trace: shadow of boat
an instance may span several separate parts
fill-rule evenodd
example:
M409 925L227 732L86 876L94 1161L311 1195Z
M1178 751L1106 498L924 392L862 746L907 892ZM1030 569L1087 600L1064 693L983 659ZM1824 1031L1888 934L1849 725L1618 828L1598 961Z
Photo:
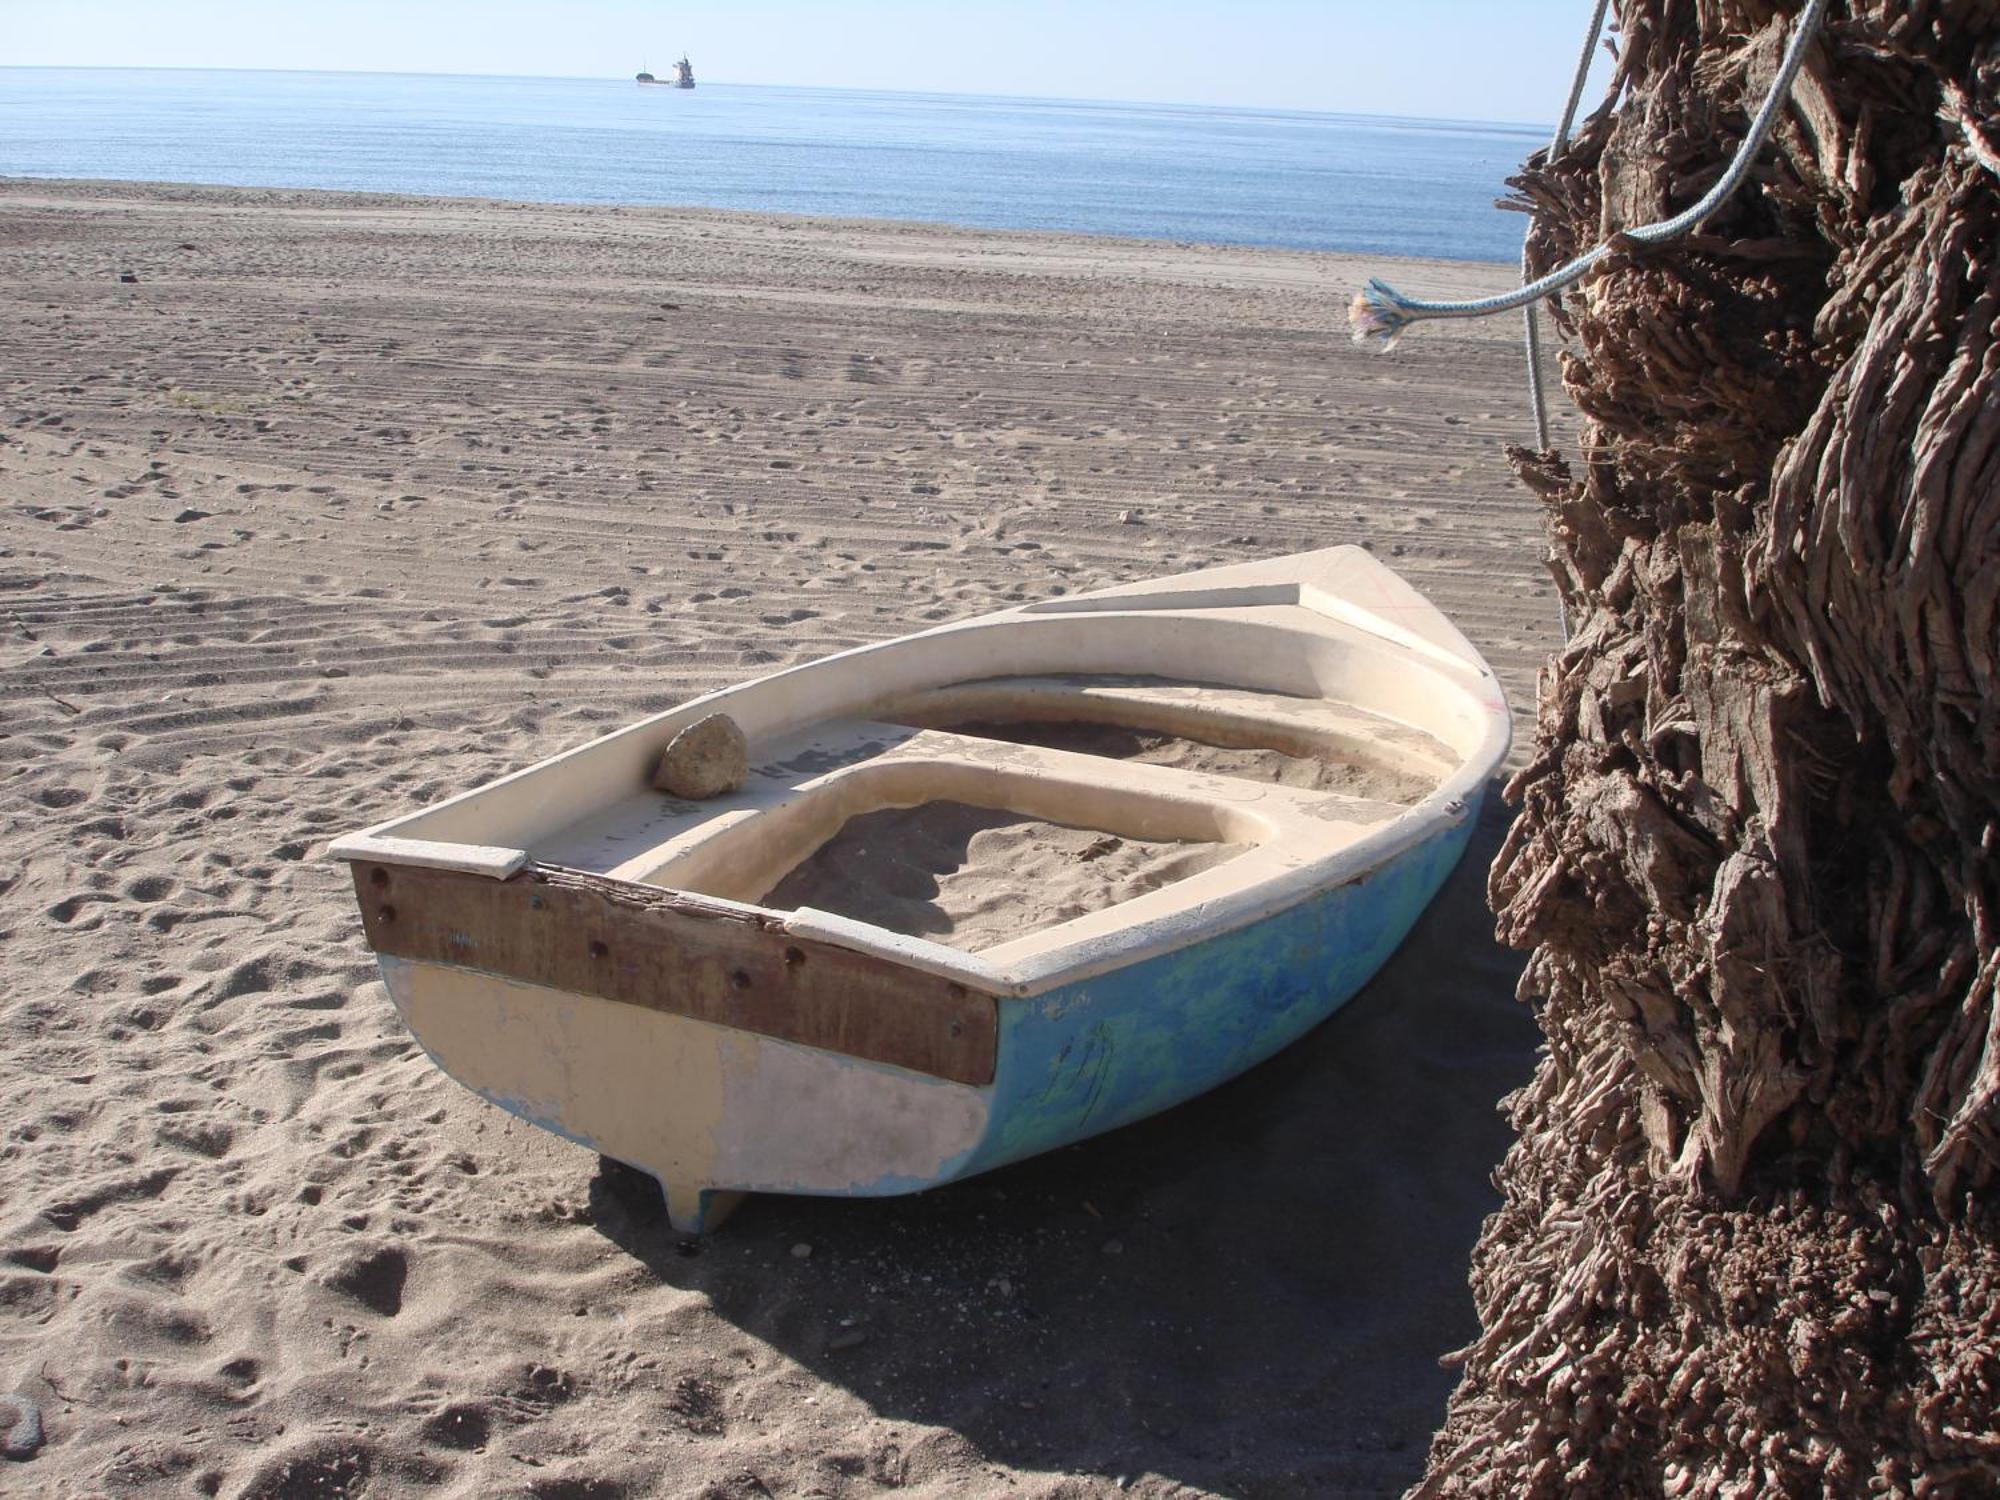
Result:
M910 1444L961 1439L986 1461L1028 1471L1158 1477L1233 1496L1396 1494L1415 1480L1455 1376L1436 1361L1477 1333L1465 1271L1482 1219L1498 1205L1488 1178L1511 1138L1494 1105L1529 1075L1540 1033L1512 993L1521 963L1493 942L1483 883L1508 818L1492 795L1465 859L1397 955L1345 1009L1292 1048L1207 1096L1109 1135L961 1183L898 1199L753 1198L723 1233L696 1243L673 1232L650 1178L607 1167L590 1188L595 1226L665 1284L705 1294L720 1317L868 1404L884 1421L913 1423Z

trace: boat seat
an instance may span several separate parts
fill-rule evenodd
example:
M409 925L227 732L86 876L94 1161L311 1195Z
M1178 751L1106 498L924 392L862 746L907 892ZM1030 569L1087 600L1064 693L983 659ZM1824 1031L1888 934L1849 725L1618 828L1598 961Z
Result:
M1268 748L1299 756L1327 756L1389 762L1441 779L1457 768L1458 761L1432 737L1347 703L1217 685L1094 676L1022 676L982 679L928 689L888 700L872 712L876 719L939 729L971 722L1068 722L1102 724L1179 736L1214 745Z

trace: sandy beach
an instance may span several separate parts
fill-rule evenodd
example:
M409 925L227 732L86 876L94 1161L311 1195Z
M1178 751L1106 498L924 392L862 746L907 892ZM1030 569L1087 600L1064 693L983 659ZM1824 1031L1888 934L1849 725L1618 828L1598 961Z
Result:
M700 212L12 180L0 182L0 926L0 1388L40 1405L47 1446L0 1469L0 1495L742 1500L784 1496L1381 1496L1414 1482L1454 1377L1437 1360L1476 1332L1465 1267L1509 1135L1494 1105L1528 1076L1538 1036L1484 906L1484 875L1507 816L1493 798L1469 858L1392 965L1330 1024L1235 1084L1140 1127L932 1194L888 1201L753 1199L708 1240L682 1242L646 1184L495 1110L442 1076L405 1034L375 974L330 837L483 781L710 688L838 649L1027 599L1337 543L1367 544L1443 608L1501 673L1525 741L1538 663L1559 635L1535 509L1501 454L1529 434L1514 322L1427 325L1390 359L1348 344L1345 301L1368 273L1438 296L1506 285L1509 268Z

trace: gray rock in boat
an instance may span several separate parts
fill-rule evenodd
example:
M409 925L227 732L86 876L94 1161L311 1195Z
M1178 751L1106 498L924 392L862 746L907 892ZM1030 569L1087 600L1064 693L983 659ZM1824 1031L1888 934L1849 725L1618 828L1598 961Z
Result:
M741 789L748 772L748 741L738 723L726 713L714 713L699 720L675 736L661 756L651 779L654 788L685 800L704 800Z

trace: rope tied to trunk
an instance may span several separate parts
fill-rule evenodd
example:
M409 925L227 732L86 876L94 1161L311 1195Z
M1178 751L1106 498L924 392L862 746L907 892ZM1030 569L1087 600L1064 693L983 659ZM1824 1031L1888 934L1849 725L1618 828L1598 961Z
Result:
M1554 159L1566 145L1587 78L1598 38L1601 33L1610 0L1597 0L1572 79L1570 90L1559 122L1553 134L1548 151L1549 158ZM1538 451L1548 451L1551 447L1542 378L1540 336L1536 303L1530 302L1522 308L1531 416L1536 434ZM1525 283L1529 275L1528 247L1524 239L1522 255L1522 275Z
M1425 319L1479 317L1534 304L1578 281L1626 241L1650 246L1669 243L1696 228L1730 198L1746 178L1802 65L1805 49L1817 31L1828 0L1807 0L1777 73L1739 148L1722 177L1697 202L1668 219L1626 230L1532 282L1508 292L1466 301L1431 301L1407 297L1380 278L1372 278L1350 304L1349 315L1355 341L1385 351L1392 348L1411 324Z

